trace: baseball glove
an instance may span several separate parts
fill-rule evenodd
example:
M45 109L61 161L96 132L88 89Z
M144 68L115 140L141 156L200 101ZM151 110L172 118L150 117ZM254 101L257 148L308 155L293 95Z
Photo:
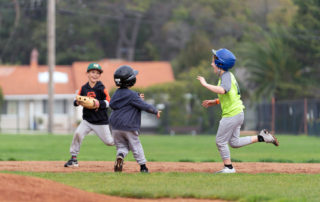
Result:
M99 106L99 101L97 99L85 96L83 96L77 95L76 97L76 101L77 100L79 104L88 109L97 109Z

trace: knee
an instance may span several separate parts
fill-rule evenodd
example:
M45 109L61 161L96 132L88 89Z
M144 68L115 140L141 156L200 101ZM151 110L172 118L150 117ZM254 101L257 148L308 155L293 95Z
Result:
M78 131L77 130L74 134L74 139L80 141L82 140L84 135L82 134Z
M107 139L104 143L108 146L112 146L115 145L113 138L111 138Z
M113 141L112 143L107 143L108 146L114 146L115 145Z
M104 143L108 146L114 146L115 144L113 140L110 140Z
M238 143L238 141L230 141L229 144L232 148L239 148L240 147Z
M224 142L220 142L216 141L216 146L219 148L221 148L227 145L228 144Z

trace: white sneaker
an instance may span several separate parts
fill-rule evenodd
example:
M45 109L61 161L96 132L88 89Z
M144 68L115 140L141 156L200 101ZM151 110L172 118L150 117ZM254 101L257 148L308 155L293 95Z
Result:
M225 167L221 170L214 173L236 173L236 170L233 168L231 169L227 167Z
M264 141L264 142L268 143L272 143L276 146L279 146L279 143L276 137L268 132L266 129L265 129L261 130L261 131L259 135L263 137Z

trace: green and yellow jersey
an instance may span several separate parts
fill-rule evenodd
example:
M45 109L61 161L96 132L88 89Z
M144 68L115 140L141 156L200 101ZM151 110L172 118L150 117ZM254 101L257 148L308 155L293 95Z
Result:
M222 111L222 117L231 117L243 112L244 106L242 100L241 101L240 89L236 80L234 76L231 72L224 72L219 79L218 84L218 86L220 86L224 88L226 92L225 94L218 94L218 98L219 98Z

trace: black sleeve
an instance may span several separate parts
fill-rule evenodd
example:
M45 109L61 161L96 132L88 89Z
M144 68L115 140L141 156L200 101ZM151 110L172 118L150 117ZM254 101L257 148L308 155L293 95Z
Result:
M100 105L99 104L99 109L104 109L109 107L109 102L107 100L107 96L105 92L105 88L102 88L100 91L100 95L101 95L98 100Z

